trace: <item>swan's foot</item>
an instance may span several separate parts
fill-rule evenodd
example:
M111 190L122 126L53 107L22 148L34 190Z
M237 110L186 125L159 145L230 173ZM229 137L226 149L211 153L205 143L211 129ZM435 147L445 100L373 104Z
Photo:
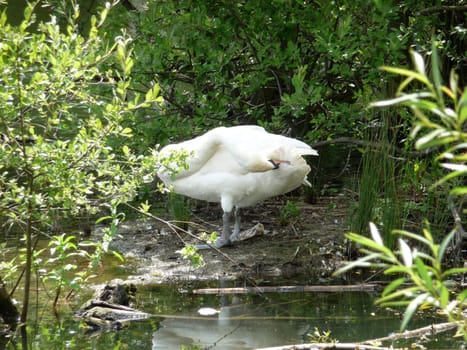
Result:
M207 244L203 244L195 245L196 249L199 250L203 250L215 248L219 248L223 247L230 246L232 245L232 241L229 239L224 239L223 237L219 237L212 245Z
M240 232L235 232L230 236L229 240L231 244L235 242L240 241Z

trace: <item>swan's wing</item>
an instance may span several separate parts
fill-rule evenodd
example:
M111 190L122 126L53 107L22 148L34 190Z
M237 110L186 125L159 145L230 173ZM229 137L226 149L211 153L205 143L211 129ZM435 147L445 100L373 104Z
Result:
M162 166L158 173L159 177L162 177L167 180L170 176L171 180L189 176L201 170L218 151L220 146L216 140L216 133L213 133L215 129L193 139L176 144L171 144L164 147L158 154L163 158L169 159L168 166ZM186 167L179 167L180 164L175 161L170 161L171 157L177 156L177 153L185 156Z
M240 166L244 168L245 172L262 172L272 170L276 167L270 160L278 160L291 161L298 156L307 155L318 155L317 151L313 149L305 143L299 140L279 135L269 133L261 127L252 125L245 125L219 129L219 138L227 152L231 154L232 158L237 161Z
M276 138L276 143L280 144L283 147L291 150L294 149L298 154L303 155L309 155L318 156L318 152L310 146L302 141L292 138L280 135L270 134L272 136Z

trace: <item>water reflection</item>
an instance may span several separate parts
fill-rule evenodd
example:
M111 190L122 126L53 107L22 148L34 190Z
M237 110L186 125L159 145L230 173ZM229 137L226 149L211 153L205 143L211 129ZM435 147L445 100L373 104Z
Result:
M184 345L198 345L202 348L217 349L251 349L259 347L275 346L305 342L309 340L307 334L317 328L322 331L332 330L332 336L340 341L357 341L386 335L398 327L400 321L385 311L375 307L372 302L373 298L368 293L321 293L317 294L303 293L277 293L273 294L230 296L222 296L206 299L186 312L181 312L163 319L158 330L153 335L153 349L179 349ZM220 309L220 314L204 318L197 314L198 307L211 307Z
M213 317L201 317L195 314L189 315L185 318L168 318L161 322L159 330L154 333L153 340L153 349L180 349L182 345L199 345L203 348L226 349L247 349L288 343L301 342L309 328L309 324L299 316L298 320L291 316L285 315L271 315L265 307L243 303L242 298L234 297L231 303L227 306L227 298L223 298L222 306L219 314Z
M42 318L38 327L29 335L29 340L33 342L32 349L129 349L133 350L162 349L182 349L182 345L189 349L191 345L199 345L199 349L233 349L240 350L300 343L308 341L306 334L318 328L321 332L331 330L331 337L343 342L354 342L386 336L397 330L400 324L400 318L393 312L374 306L374 301L377 296L369 293L280 293L241 295L236 296L194 295L188 292L192 288L184 286L162 286L139 286L138 291L136 308L154 315L151 319L134 321L124 330L96 333L90 336L71 315L70 310L62 314L59 320ZM459 349L465 345L461 339L452 339L453 332L436 335L432 342L423 344L428 349ZM410 324L411 330L440 320L428 319L425 314ZM197 311L203 307L210 307L221 311L214 316L206 317L200 316ZM405 343L393 344L397 347L409 347L414 340L410 339ZM20 348L14 341L5 348L13 350ZM80 305L92 295L89 295L76 303ZM198 284L195 288L206 287Z

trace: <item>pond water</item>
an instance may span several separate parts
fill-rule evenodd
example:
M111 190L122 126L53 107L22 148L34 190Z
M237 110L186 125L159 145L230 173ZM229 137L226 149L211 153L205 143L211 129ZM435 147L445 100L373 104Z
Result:
M334 293L274 293L239 295L197 295L190 292L194 288L205 287L196 283L196 285L155 285L138 287L136 308L154 315L151 319L135 321L123 330L92 334L80 327L79 322L72 319L69 313L58 322L52 320L41 322L42 328L38 330L38 335L34 340L33 348L46 349L166 349L213 349L238 350L310 342L309 334L317 329L322 333L329 330L332 338L337 339L341 342L354 342L386 336L398 329L400 320L393 311L382 309L374 305L375 294L360 292ZM461 348L462 342L451 339L453 333L444 333L433 341L424 344L427 348L438 349ZM203 306L215 309L219 312L212 316L201 316L198 312ZM426 319L418 319L412 324L412 328L429 324ZM403 345L410 345L410 340Z
M40 301L38 312L32 307L31 318L39 317L40 321L37 329L30 332L31 349L132 349L210 349L241 350L310 342L310 334L318 329L322 334L330 330L330 338L343 342L357 342L387 336L398 330L401 320L399 312L375 306L374 302L379 294L364 292L301 293L275 293L228 295L193 294L193 290L201 288L237 287L252 286L252 282L204 282L197 280L183 283L138 285L135 308L154 316L148 319L135 321L122 330L99 333L89 333L78 320L73 318L73 312L92 296L93 291L80 291L70 305L61 304L58 320L52 316L51 307L54 289L50 286L44 286L48 291L49 299ZM107 283L116 278L125 279L138 271L130 259L123 264L116 259L108 258L104 262L105 269L100 277L91 283ZM445 332L423 344L427 349L459 349L465 346L462 341L452 338L453 332ZM444 321L436 318L429 319L426 314L416 318L409 326L413 329ZM285 280L281 281L271 278L268 284L293 285L304 283L312 284L313 280ZM202 308L213 308L218 312L211 316L201 316L198 311ZM408 340L404 343L397 343L396 346L410 346L413 340ZM7 348L12 350L16 348L11 342ZM7 246L15 247L13 239ZM40 242L39 247L46 246L46 242ZM0 337L0 350L4 348ZM13 247L9 254L16 254Z

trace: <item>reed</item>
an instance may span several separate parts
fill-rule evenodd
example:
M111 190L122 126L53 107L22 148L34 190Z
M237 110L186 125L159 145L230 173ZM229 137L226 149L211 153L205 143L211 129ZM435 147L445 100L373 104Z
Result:
M368 142L368 146L363 151L361 172L359 184L359 196L357 207L354 213L351 217L351 229L353 232L368 233L368 226L369 222L373 222L377 223L381 230L384 241L387 246L392 246L393 242L391 231L396 228L401 227L401 201L403 200L399 195L399 184L401 180L397 173L396 157L394 157L394 147L397 137L397 131L390 127L389 115L383 113L381 119L378 123L367 128L365 137Z

